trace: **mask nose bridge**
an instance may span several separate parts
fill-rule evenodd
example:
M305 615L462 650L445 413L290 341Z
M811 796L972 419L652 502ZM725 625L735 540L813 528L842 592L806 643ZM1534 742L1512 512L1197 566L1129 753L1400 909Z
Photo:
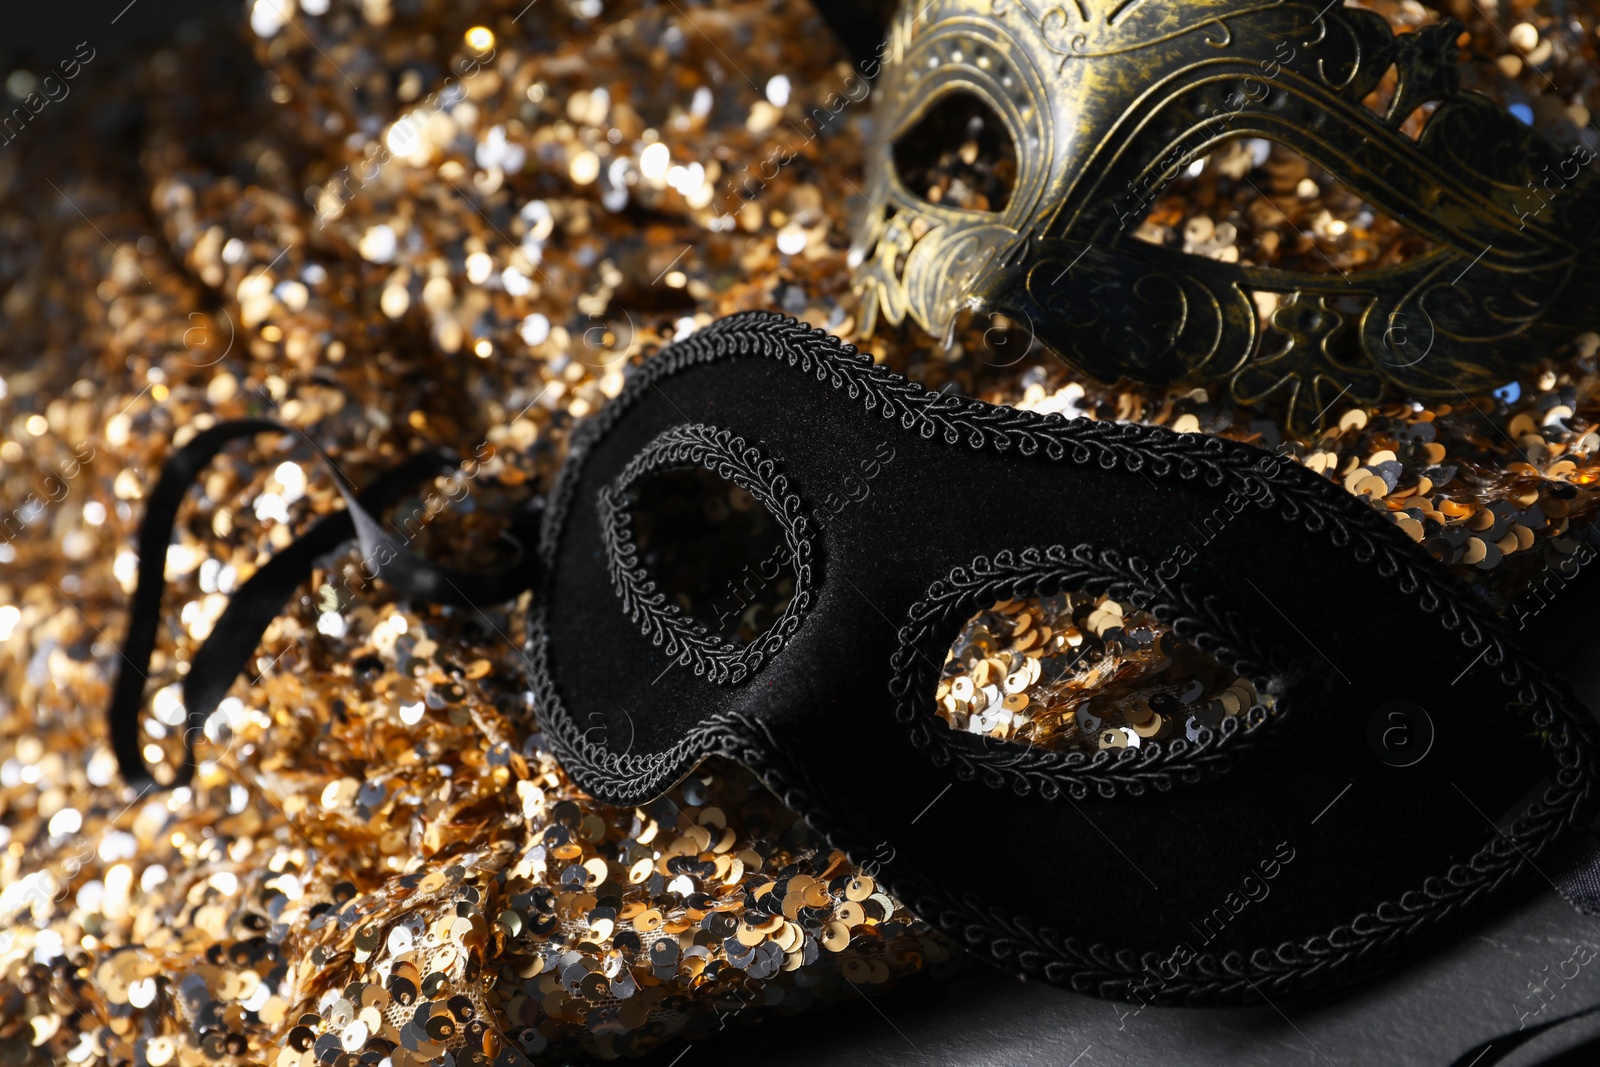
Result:
M1083 462L970 449L903 433L896 443L906 462L897 461L884 474L883 496L890 505L884 517L871 519L850 531L882 559L885 536L895 529L894 511L917 514L915 530L907 529L899 546L888 545L890 563L871 573L829 574L823 585L854 576L864 591L888 590L876 606L898 627L905 625L907 610L934 585L977 559L1054 545L1113 552L1128 560L1130 574L1143 572L1136 584L1150 589L1149 600L1166 582L1159 568L1177 546L1212 537L1243 511L1256 512L1271 488L1256 468L1241 468L1235 483L1205 489L1178 486L1169 476L1110 469L1096 459ZM826 546L846 554L863 555L855 545ZM1062 508L1062 500L1075 501L1078 506ZM830 558L830 567L837 572L842 565ZM1225 509L1227 522L1214 518ZM1005 590L995 600L1010 599Z

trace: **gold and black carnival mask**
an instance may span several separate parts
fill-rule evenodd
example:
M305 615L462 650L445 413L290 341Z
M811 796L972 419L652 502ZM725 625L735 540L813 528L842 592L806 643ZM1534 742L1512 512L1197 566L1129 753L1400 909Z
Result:
M1487 97L1462 91L1456 63L1463 26L1452 20L1398 36L1378 14L1319 0L1081 0L1045 11L1016 0L934 0L902 10L887 50L878 139L869 150L871 212L851 253L869 331L878 316L946 336L965 310L1009 316L1082 371L1107 380L1125 376L1159 384L1228 379L1236 402L1286 402L1290 427L1303 430L1338 393L1373 402L1385 394L1436 396L1499 386L1540 356L1556 352L1594 319L1596 294L1592 245L1597 220L1593 152L1578 141L1559 147ZM1300 154L1429 243L1425 253L1373 269L1319 273L1213 261L1135 239L1134 233L1162 188L1227 142L1243 138L1274 142ZM1001 161L983 172L977 195L962 197L945 182L929 187L916 143L947 145L965 136Z

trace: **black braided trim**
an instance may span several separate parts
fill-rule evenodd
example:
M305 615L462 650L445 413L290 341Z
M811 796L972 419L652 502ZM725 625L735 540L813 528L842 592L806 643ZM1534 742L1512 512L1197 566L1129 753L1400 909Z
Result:
M1569 767L1558 773L1556 785L1505 835L1496 834L1482 850L1394 900L1387 901L1320 936L1244 952L1200 953L1179 964L1176 957L1088 942L993 906L974 894L956 895L937 879L912 872L891 878L885 870L878 880L914 913L972 952L998 966L1096 997L1170 1005L1233 1006L1300 997L1350 984L1440 935L1447 926L1504 898L1527 876L1556 837L1587 824L1577 809L1593 803L1593 782ZM827 794L758 721L743 717L717 752L751 768L786 806L804 814L809 824L858 866L875 863L881 843L862 833L851 814L831 807Z
M1216 1004L1251 1002L1258 995L1291 997L1348 981L1374 961L1402 953L1463 915L1504 897L1550 847L1587 824L1596 807L1595 727L1569 711L1553 685L1505 639L1503 623L1379 514L1293 463L1270 479L1272 503L1284 519L1317 533L1389 577L1509 685L1559 763L1553 784L1505 834L1497 834L1470 859L1319 938L1223 956L1202 954L1168 975L1157 955L1087 943L992 908L976 898L957 898L926 878L894 878L888 888L918 915L990 961L1093 995L1167 1003ZM771 312L749 312L718 320L640 367L619 396L575 432L568 461L551 495L541 541L545 564L552 562L582 470L584 456L655 383L687 367L750 354L784 361L906 427L952 444L1017 452L1217 485L1242 481L1259 469L1261 450L1205 435L1023 411L930 391L893 373L824 332ZM742 762L856 864L872 862L874 842L863 840L760 723L732 713L704 721L669 751L650 757L618 755L589 740L567 712L548 678L548 623L541 598L536 598L529 626L529 651L537 713L546 738L582 787L601 787L624 804L654 797L695 758L715 751Z
M613 586L631 620L674 661L717 684L736 685L748 680L797 630L813 598L815 545L799 496L789 491L787 479L773 460L729 431L702 424L689 424L667 430L652 441L624 469L612 485L601 489L597 503ZM626 493L639 479L658 471L700 466L743 488L770 511L783 530L795 574L795 588L785 611L758 637L743 647L716 635L669 600L639 560Z
M952 766L959 779L1049 800L1135 795L1216 780L1243 756L1252 755L1288 737L1284 729L1263 730L1268 722L1281 723L1287 713L1258 704L1214 728L1202 728L1193 740L1184 737L1147 742L1135 749L1063 752L1011 743L996 748L975 737L946 728L936 717L931 701L952 628L991 603L1072 589L1094 594L1109 592L1120 599L1131 594L1184 638L1276 697L1299 678L1301 670L1237 613L1222 611L1215 597L1204 596L1190 585L1154 582L1142 561L1082 545L1003 551L959 568L931 586L925 599L911 608L892 662L896 671L890 687L897 700L895 718L907 727L913 746L929 751L936 766Z

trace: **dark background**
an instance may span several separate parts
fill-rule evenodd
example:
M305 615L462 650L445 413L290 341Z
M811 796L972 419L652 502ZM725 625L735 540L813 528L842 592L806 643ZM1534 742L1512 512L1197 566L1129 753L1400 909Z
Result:
M0 36L0 59L6 75L20 65L41 76L45 68L72 55L79 43L87 41L97 51L96 62L120 48L153 45L172 38L181 22L209 12L237 13L243 7L228 0L135 0L130 8L127 0L32 0L25 4L10 4Z

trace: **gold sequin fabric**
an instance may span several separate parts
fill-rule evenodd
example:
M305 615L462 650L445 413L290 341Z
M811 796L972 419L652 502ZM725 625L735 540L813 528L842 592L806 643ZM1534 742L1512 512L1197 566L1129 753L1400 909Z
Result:
M1046 748L1119 749L1141 747L1146 741L1196 737L1200 729L1217 727L1224 719L1270 703L1249 679L1234 674L1188 643L1176 639L1154 614L1118 603L1108 595L1092 597L1067 593L1000 603L980 613L965 628L949 652L936 693L937 712L953 729Z
M394 525L411 547L466 567L500 561L501 514L549 485L573 425L619 392L627 365L731 311L771 307L853 340L857 313L846 261L872 86L805 3L252 1L235 21L190 26L153 53L81 57L73 89L0 146L0 493L0 1054L7 1063L254 1064L492 1062L623 1056L863 992L954 962L949 945L734 766L709 763L652 805L607 809L578 793L534 729L518 642L525 603L487 612L400 605L350 551L330 556L290 601L199 741L201 767L192 787L139 794L118 783L102 719L133 581L141 504L170 450L219 420L262 414L300 431L233 449L210 466L178 517L142 743L170 767L182 746L181 676L235 590L316 517L339 507L329 462L359 485L422 446L453 445L463 464L395 509ZM1370 408L1351 397L1317 440L1285 440L1270 412L1235 409L1215 390L1166 391L1082 381L1005 324L971 322L948 347L911 329L878 333L866 350L921 381L998 402L1278 445L1379 509L1508 612L1547 568L1578 551L1596 480L1595 334L1496 395ZM1184 725L1168 701L1213 715L1249 700L1248 684L1194 658L1112 601L996 606L954 653L948 696L963 677L1003 707L1018 670L1053 686L1026 710L1062 744L1095 745ZM1262 197L1281 200L1287 224L1240 192L1227 159L1203 171L1148 227L1203 254L1328 256L1344 268L1406 254L1400 230L1336 216L1352 206L1269 155ZM1535 123L1591 138L1586 108L1596 105L1593 5L1500 3L1489 16L1463 3L1475 78ZM1029 666L1028 632L1055 651L1091 649L1071 670ZM1432 18L1420 5L1382 5L1399 25ZM44 70L7 74L6 90L27 92Z

